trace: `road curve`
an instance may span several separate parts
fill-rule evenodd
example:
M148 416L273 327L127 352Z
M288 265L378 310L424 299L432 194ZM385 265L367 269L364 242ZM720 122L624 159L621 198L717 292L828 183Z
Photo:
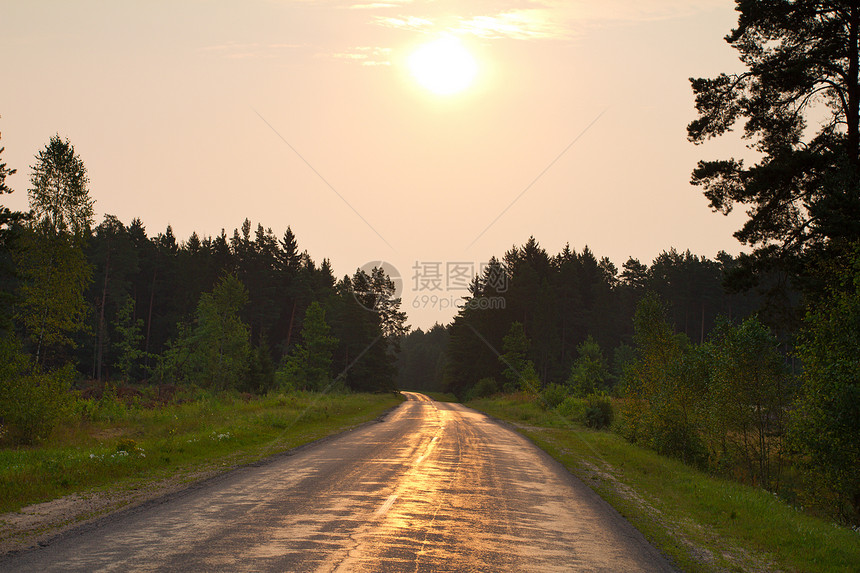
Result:
M54 540L49 546L0 560L2 571L433 571L671 571L675 570L631 525L576 478L519 434L461 405L435 402L418 393L404 393L409 399L380 422L256 466L239 469L180 496L123 513Z

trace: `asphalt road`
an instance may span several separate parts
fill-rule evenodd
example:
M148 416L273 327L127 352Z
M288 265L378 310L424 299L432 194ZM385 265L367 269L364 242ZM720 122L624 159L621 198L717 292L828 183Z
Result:
M379 422L256 466L239 469L180 495L114 516L62 537L41 548L0 561L0 570L7 571L464 571L674 571L671 567L628 522L551 458L515 432L461 405L433 402L421 394L407 393L409 400Z

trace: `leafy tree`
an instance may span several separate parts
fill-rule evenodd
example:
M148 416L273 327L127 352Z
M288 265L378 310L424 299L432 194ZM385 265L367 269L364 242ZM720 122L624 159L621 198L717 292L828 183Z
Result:
M377 314L384 334L388 339L394 341L408 332L408 327L405 323L407 313L400 311L401 298L394 296L396 292L395 284L382 267L374 267L369 275L363 271L359 270L361 274L357 274L353 281L353 292L361 305Z
M520 390L533 393L539 391L540 387L534 365L528 358L530 342L526 335L523 325L519 322L513 322L507 335L503 338L502 353L498 358L503 367L503 376L507 381L504 385L504 390L508 392Z
M690 392L689 384L691 377L685 375L686 360L689 350L689 341L683 334L675 335L666 320L667 310L664 302L654 293L649 293L638 304L634 320L637 361L628 378L625 401L622 410L624 421L622 433L630 440L650 447L661 453L679 458L690 463L701 463L704 457L704 447L701 442L689 402L694 393Z
M56 134L50 140L45 149L38 152L35 164L32 168L31 187L29 191L30 205L36 220L41 228L56 234L66 234L80 239L88 232L92 224L94 214L93 207L94 201L89 197L87 172L83 162L68 139L64 141Z
M89 308L84 295L91 280L91 269L81 249L63 236L43 235L35 231L28 231L22 238L22 247L18 260L22 281L16 316L21 323L35 347L36 362L44 363L49 351L60 352L64 347L76 347L72 334L87 331L87 319Z
M860 355L860 253L855 251L850 269L833 272L843 279L842 289L833 289L827 297L811 308L805 320L797 352L804 365L799 395L791 422L792 443L799 449L810 471L823 491L825 500L832 502L844 519L860 524L860 389L860 367L857 360Z
M712 79L691 79L699 117L688 125L688 138L696 144L730 131L740 118L745 118L744 135L762 158L751 167L736 159L701 161L693 172L692 183L702 186L713 210L728 214L736 204L748 206L749 219L735 235L741 242L757 247L755 258L748 259L748 267L787 256L792 258L851 242L860 237L860 81L860 4L846 0L783 0L761 1L737 0L738 26L725 39L738 53L747 70L737 75L722 74Z
M586 340L577 347L579 355L573 364L567 384L572 389L574 394L581 397L600 391L605 391L609 373L602 351L598 343L589 335Z
M339 341L330 334L330 327L325 320L325 309L316 301L310 304L306 312L301 333L302 343L296 347L294 353L287 360L286 369L294 386L303 389L318 391L325 390L329 385L332 379L332 358L333 352Z
M23 282L20 289L20 302L17 315L35 346L36 363L45 361L44 347L57 349L76 346L70 335L86 330L86 317L89 309L85 299L85 291L91 279L92 270L85 258L82 248L83 241L92 224L93 202L88 195L86 170L82 161L68 140L64 141L55 135L44 149L37 154L31 177L30 204L34 217L29 230L25 235L19 261Z
M240 312L248 300L247 290L235 275L225 275L210 293L203 293L198 303L193 326L180 329L180 335L164 355L160 369L162 377L173 375L180 379L221 390L237 387L244 383L248 372L250 347L248 326L240 319Z
M115 329L117 336L115 344L117 358L115 365L122 376L123 380L130 381L134 379L136 373L140 371L146 354L142 347L144 339L143 332L143 318L134 318L135 304L134 300L129 295L117 314Z
M712 459L727 455L738 459L746 468L749 481L766 488L778 487L781 468L786 407L789 402L789 387L783 359L777 350L777 341L770 331L755 317L750 317L737 327L723 320L717 327L713 341L713 374L709 390L710 422L707 426L719 437L719 443L711 443Z
M636 353L633 347L629 346L625 343L621 343L613 350L612 362L610 372L613 383L613 393L618 394L623 394L624 390L624 381L629 371L635 366L636 360Z

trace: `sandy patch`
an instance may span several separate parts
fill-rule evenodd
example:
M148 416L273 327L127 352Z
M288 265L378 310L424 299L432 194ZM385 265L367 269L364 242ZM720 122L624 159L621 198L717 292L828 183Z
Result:
M131 486L69 495L54 500L25 507L18 511L0 514L0 555L33 547L45 543L50 539L73 528L96 520L111 512L136 506L153 499L188 488L193 483L213 476L229 468L199 470L165 479L137 483Z

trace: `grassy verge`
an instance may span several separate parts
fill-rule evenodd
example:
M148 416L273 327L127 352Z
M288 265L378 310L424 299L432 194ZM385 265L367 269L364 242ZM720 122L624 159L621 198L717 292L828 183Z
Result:
M685 571L778 571L841 572L857 571L860 563L860 533L805 514L789 506L768 492L711 476L653 452L630 444L616 434L589 430L576 425L554 412L545 410L523 397L499 397L472 401L469 406L513 423L519 430L593 488Z
M136 484L192 472L197 469L230 466L254 461L347 429L375 418L401 401L401 396L364 394L342 395L289 394L246 400L235 395L202 396L194 401L151 409L121 409L114 421L91 422L79 421L57 429L50 440L38 447L0 450L0 513L18 510L25 506L70 494L101 488L132 487Z

